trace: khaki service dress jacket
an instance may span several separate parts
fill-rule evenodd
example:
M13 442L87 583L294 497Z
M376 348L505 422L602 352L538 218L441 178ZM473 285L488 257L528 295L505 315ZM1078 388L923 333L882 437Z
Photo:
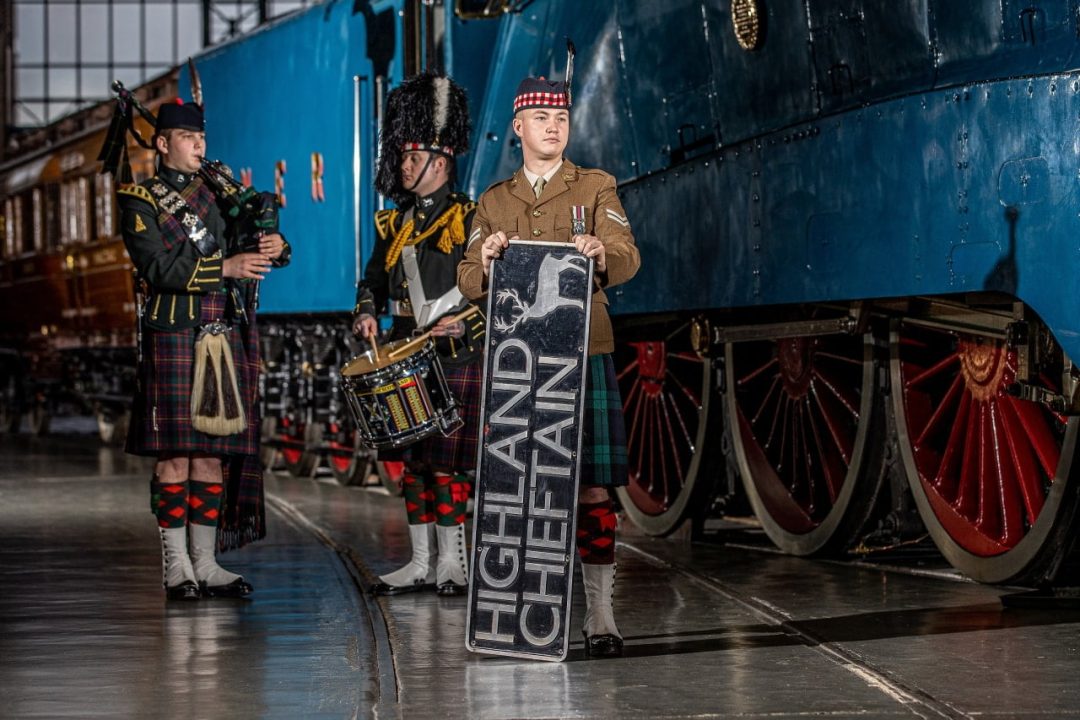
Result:
M509 238L518 237L523 240L572 242L573 206L582 206L585 210L585 234L595 235L605 245L606 271L595 275L590 332L589 355L597 355L614 352L614 338L605 289L629 281L640 267L640 258L626 214L617 195L614 177L599 169L580 168L565 159L562 165L547 183L540 198L536 196L521 167L511 177L488 188L479 199L466 253L457 270L458 288L467 299L476 300L487 292L487 281L481 261L481 249L484 238L500 230Z

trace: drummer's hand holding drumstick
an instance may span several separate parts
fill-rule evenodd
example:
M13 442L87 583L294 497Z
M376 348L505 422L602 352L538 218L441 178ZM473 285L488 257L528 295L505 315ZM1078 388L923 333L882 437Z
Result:
M435 337L446 337L459 338L463 336L465 332L465 326L463 321L457 320L452 316L445 316L438 321L430 330L431 335Z
M485 275L489 274L491 260L500 257L502 253L508 246L511 239L516 240L520 238L516 235L510 238L502 231L498 231L487 237L484 241L481 248L481 258L483 271Z
M378 324L375 318L371 315L366 313L362 313L354 320L352 328L354 334L368 340L372 339L376 336L378 329Z

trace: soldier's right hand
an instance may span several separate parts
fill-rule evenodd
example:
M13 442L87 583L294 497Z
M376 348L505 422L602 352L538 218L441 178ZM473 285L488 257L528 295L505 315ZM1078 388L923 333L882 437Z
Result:
M271 268L271 260L260 253L241 253L227 258L223 262L223 276L229 278L237 278L262 280Z
M377 333L378 327L376 319L371 314L362 313L354 319L352 329L354 334L366 339L373 337Z
M481 248L481 259L483 270L485 275L489 274L490 264L493 259L500 257L502 253L509 245L509 240L503 231L499 231L487 237L484 241ZM517 239L516 235L513 239Z

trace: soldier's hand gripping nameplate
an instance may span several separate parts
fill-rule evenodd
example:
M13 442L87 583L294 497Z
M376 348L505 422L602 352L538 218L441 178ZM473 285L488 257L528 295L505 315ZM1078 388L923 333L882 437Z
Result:
M558 661L566 658L570 622L582 416L584 411L584 371L587 360L593 262L566 243L512 241L501 259L492 262L487 313L488 323L482 401L483 442L478 452L477 485L467 619L467 649L477 652Z

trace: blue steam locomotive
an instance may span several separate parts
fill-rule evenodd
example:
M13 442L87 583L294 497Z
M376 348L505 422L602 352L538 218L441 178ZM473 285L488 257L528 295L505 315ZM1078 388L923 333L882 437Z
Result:
M337 368L358 349L346 331L356 283L373 245L373 214L384 202L371 190L379 122L387 89L421 69L442 69L468 90L474 125L473 150L458 163L459 184L474 197L521 162L510 124L512 90L524 75L561 76L566 36L578 49L570 158L614 173L644 261L640 276L611 294L633 478L620 497L628 515L649 534L669 534L687 519L735 510L748 501L769 538L785 552L809 556L891 541L926 530L951 564L976 580L1006 583L1067 581L1075 564L1080 478L1076 476L1080 319L1066 300L1080 292L1069 258L1080 259L1080 17L1074 0L692 0L591 0L341 0L316 6L195 58L203 83L211 156L221 158L261 190L273 188L283 198L282 227L295 249L293 264L263 283L265 436L294 473L309 473L322 457L344 479L365 473L370 457L359 448L341 400Z

